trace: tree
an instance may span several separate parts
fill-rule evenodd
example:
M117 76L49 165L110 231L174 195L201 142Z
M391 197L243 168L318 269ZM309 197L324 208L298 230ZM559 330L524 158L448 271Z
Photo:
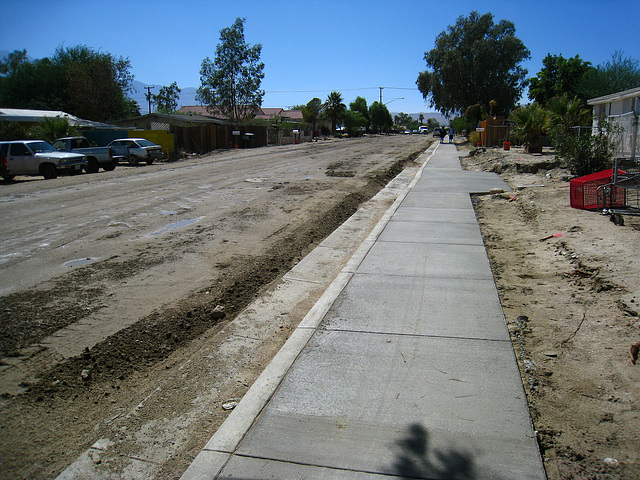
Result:
M439 123L435 118L431 117L427 119L427 126L431 131L435 128L441 125Z
M130 88L133 77L130 71L131 65L129 60L121 57L117 58L109 54L97 52L88 47L81 45L64 49L60 46L56 51L52 59L53 63L60 65L64 71L66 96L70 105L69 111L78 117L99 121L108 121L122 117L127 108L127 101L125 94Z
M515 35L515 28L512 22L503 20L494 25L492 14L488 13L481 16L474 10L468 17L460 16L454 26L450 26L436 37L435 48L425 53L424 59L430 69L420 73L416 82L425 100L430 99L430 105L446 115L465 111L468 106L480 103L488 112L490 100L496 100L502 111L507 112L511 110L519 99L525 86L527 71L520 66L521 61L530 58L530 52Z
M245 42L244 31L245 18L237 18L231 27L225 28L220 31L220 42L217 46L215 58L213 62L207 57L203 60L200 71L201 85L198 89L196 97L201 103L206 105L211 112L220 111L232 121L244 120L254 113L255 109L261 105L264 91L260 89L261 82L264 77L264 63L260 62L261 44L256 44L252 46Z
M579 87L580 97L587 99L594 98L619 92L634 88L640 86L640 62L630 57L625 57L623 51L617 51L612 55L612 59L601 64L585 73Z
M381 134L383 131L387 131L393 126L393 120L390 113L385 105L377 101L376 101L371 104L369 111L372 125L375 130L376 126L378 130Z
M77 133L76 128L70 125L68 119L63 117L48 117L39 122L34 132L37 138L44 140L50 143L52 143L58 138L76 135Z
M369 123L368 119L363 116L360 112L352 110L345 110L343 113L343 118L345 127L347 132L350 137L355 137L361 135L363 130L367 127Z
M519 107L511 113L510 119L515 125L513 130L516 137L524 143L526 153L542 153L542 135L546 132L547 126L547 113L537 102L529 105Z
M584 75L589 71L593 69L590 62L584 61L577 55L566 60L562 55L554 55L548 54L543 60L543 68L537 73L536 77L531 78L530 82L528 95L530 99L544 106L553 98L565 94L569 97L579 96L581 82ZM587 98L580 98L586 103Z
M304 106L301 109L304 121L312 125L312 135L316 136L315 135L316 126L322 112L322 103L320 99L316 97L311 100Z
M370 122L369 107L367 106L367 102L365 98L358 96L354 101L349 104L349 107L351 111L360 113L366 121L366 125L367 131L370 127Z
M464 132L470 132L474 129L475 125L470 122L469 119L464 116L456 116L450 123L451 127L453 128L455 132L463 133Z
M395 120L395 124L399 126L405 126L409 130L413 130L418 128L419 124L412 116L401 111Z
M22 51L16 50L12 52L4 59L0 61L0 75L7 75L12 73L23 63L27 61L27 51L23 49Z
M332 91L328 96L323 106L323 110L325 115L330 119L331 123L331 128L332 134L335 134L337 125L343 114L346 110L346 106L343 102L342 96L340 92Z
M156 107L156 111L160 113L175 113L177 108L181 90L175 81L170 85L161 87L157 95L152 95L152 100Z
M0 103L3 107L56 110L61 110L86 119L98 121L107 121L125 117L135 110L135 103L125 97L125 93L130 87L133 77L130 73L130 63L128 59L117 58L109 54L97 52L85 46L77 46L64 49L60 46L51 58L37 59L29 62L21 52L15 56L6 76L0 78Z
M562 138L572 133L573 127L591 125L592 121L590 109L586 108L584 103L577 97L570 98L566 93L548 100L547 106L549 125L549 129L557 149L561 150Z

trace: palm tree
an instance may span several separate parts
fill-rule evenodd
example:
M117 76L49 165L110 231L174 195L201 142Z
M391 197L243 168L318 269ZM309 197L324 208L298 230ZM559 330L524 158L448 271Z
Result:
M571 133L573 127L580 126L591 125L591 113L589 109L585 108L584 103L576 97L570 100L566 93L552 98L547 104L547 109L549 113L549 127L551 131L558 135L565 135Z
M524 144L526 153L542 153L542 135L547 131L548 114L539 104L534 103L529 105L519 107L511 113L510 120L515 123L514 133Z
M76 131L76 128L70 125L68 119L63 117L47 117L42 120L34 130L34 134L39 138L51 143L58 138L75 135Z
M342 115L346 110L346 106L343 102L343 100L340 92L334 91L329 94L329 95L324 105L323 104L324 111L327 116L331 121L332 127L332 133L335 134L337 124Z

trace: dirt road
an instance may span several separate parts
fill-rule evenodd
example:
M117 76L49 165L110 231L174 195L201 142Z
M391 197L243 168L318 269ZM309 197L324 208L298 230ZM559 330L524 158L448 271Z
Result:
M3 478L53 478L98 440L98 447L118 442L117 454L109 460L86 458L100 475L134 478L143 471L156 478L174 478L183 471L226 415L220 403L241 396L300 319L297 312L281 312L277 321L252 334L261 341L233 355L223 328L267 286L281 276L415 158L431 142L424 135L372 137L218 153L173 164L118 168L114 171L47 181L26 178L0 187L3 221L0 231L0 356L0 459ZM387 207L381 206L361 227L366 234Z

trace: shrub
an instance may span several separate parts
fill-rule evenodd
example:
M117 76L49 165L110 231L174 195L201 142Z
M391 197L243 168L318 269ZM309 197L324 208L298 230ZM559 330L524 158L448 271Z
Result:
M471 145L476 146L481 139L480 133L476 131L472 131L469 135L468 137L471 144Z
M592 133L566 135L563 139L559 155L566 160L572 173L577 176L582 176L608 169L612 167L613 153L610 145L615 144L615 139L620 132L619 126L613 124L603 117L599 119L596 129Z

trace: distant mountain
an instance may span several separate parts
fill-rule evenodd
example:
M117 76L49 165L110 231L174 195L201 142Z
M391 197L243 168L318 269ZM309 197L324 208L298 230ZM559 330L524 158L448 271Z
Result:
M155 84L147 84L134 80L132 83L132 90L126 95L130 98L136 101L139 105L141 114L145 114L149 113L149 103L145 96L147 92L146 87L151 87L151 94L157 94L163 85ZM195 99L196 91L196 87L187 87L181 89L180 96L178 102L178 107L185 105L196 105L198 104Z

